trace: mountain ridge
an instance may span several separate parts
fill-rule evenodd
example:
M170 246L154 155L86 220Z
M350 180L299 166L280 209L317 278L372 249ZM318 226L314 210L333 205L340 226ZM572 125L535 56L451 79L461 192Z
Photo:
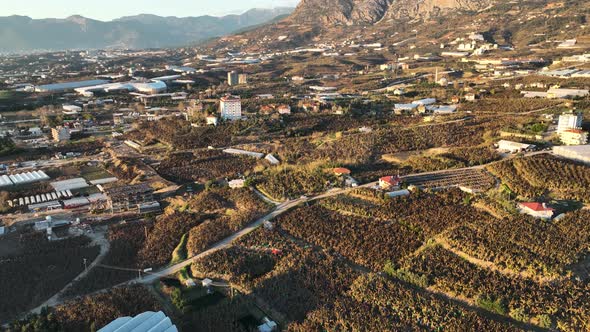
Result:
M454 10L480 10L500 0L302 0L291 16L291 20L308 23L320 22L326 24L343 24L347 25L362 24L373 24L385 19L398 19L407 18L411 19L438 16Z
M46 50L50 51L76 49L140 48L162 48L188 45L213 38L233 33L245 28L262 24L281 16L292 12L293 8L285 7L279 7L271 9L252 9L239 15L235 14L218 17L206 15L191 17L158 16L151 14L142 14L123 17L109 21L102 21L77 15L73 15L66 18L56 18L34 19L27 16L20 16L16 15L0 17L0 52L24 52Z

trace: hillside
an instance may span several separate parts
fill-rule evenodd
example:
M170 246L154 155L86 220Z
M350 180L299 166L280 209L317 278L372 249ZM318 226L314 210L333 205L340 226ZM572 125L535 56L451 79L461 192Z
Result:
M395 18L393 19L428 17L432 17L442 15L454 10L480 10L497 1L495 0L402 0L397 1L387 0L303 0L292 15L291 19L295 22L319 22L331 24L344 24L348 25L361 24L368 24L375 23L383 19Z
M0 17L0 52L16 52L40 50L123 48L160 48L186 45L236 32L242 29L262 24L270 21L279 16L291 13L292 8L277 8L275 9L254 9L240 15L231 15L220 17L206 16L177 18L179 17L162 17L154 15L141 15L126 17L107 22L100 21L78 16L72 16L65 19L33 19L21 16Z
M303 0L291 16L284 20L210 44L213 50L223 47L240 48L249 51L258 51L266 49L288 49L315 44L330 45L360 45L370 43L379 43L398 53L403 52L439 52L439 44L446 44L473 32L482 33L488 41L513 48L522 53L527 48L534 46L538 48L553 48L560 41L570 38L584 39L590 32L586 23L590 17L590 3L583 0L571 0L556 2L545 0L521 0L513 1L489 0L421 0L417 2L408 0Z

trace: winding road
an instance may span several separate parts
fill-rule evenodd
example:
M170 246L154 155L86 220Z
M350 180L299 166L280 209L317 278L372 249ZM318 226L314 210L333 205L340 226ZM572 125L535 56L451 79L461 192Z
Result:
M149 284L154 282L161 278L174 274L178 272L195 261L211 254L217 251L230 247L234 241L254 231L266 222L271 220L295 207L300 204L339 195L348 192L357 188L363 188L372 187L378 184L378 182L371 182L357 187L338 189L332 189L325 193L310 198L303 196L297 199L287 201L276 205L271 212L237 232L215 244L210 248L196 255L174 265L158 270L146 273L143 277L130 280L117 285L96 291L91 294L100 293L114 287L132 284ZM59 297L69 288L74 281L83 278L94 266L99 265L102 258L108 250L108 243L106 247L101 243L101 253L94 261L85 272L81 274L71 283L40 306L30 311L30 313L38 313L44 307L53 307L61 304L65 301ZM442 170L440 171L410 174L403 177L434 174L445 172L450 170ZM458 169L453 169L452 171L472 169L481 169L488 165L490 164ZM531 156L539 154L551 153L547 151L539 151L524 154L524 156Z

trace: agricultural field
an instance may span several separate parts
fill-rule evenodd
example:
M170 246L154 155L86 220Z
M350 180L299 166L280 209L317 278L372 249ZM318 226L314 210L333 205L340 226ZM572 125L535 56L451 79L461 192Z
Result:
M165 119L165 120L154 122L141 122L135 130L126 134L127 138L140 142L144 145L149 145L158 142L164 143L176 149L182 150L186 149L207 148L208 146L221 147L235 144L240 142L234 139L240 132L249 128L247 124L236 122L217 127L200 127L196 128L191 126L190 122L178 119Z
M234 246L198 260L192 267L193 273L226 278L239 286L252 291L253 296L273 310L273 318L277 319L291 331L304 331L330 329L358 329L373 328L377 330L430 330L440 326L454 330L476 326L485 330L519 330L518 325L510 319L500 322L489 318L461 304L415 288L393 277L374 274L345 255L340 255L339 239L320 245L308 242L289 231L287 224L297 215L307 220L306 213L310 220L320 215L317 209L329 213L330 211L320 206L295 209L287 219L278 218L276 230L259 229L235 242ZM370 219L339 217L330 212L330 218L336 217L339 223L351 223L355 220L365 228L371 229L364 224L379 221ZM320 235L311 237L311 241L324 236L320 228ZM318 228L303 223L300 228ZM372 232L367 238L376 236ZM236 255L243 258L236 261ZM364 233L358 232L356 238ZM361 246L359 252L365 251Z
M323 200L319 203L324 207L345 214L387 221L396 221L412 230L426 239L430 238L461 225L467 224L475 220L492 220L493 218L469 205L471 196L456 189L451 189L437 193L415 192L408 196L391 199L380 195L372 190L361 188L353 190L349 195L343 195Z
M430 287L442 292L466 299L472 303L486 307L488 310L512 317L517 320L548 328L556 326L559 330L566 331L588 330L590 323L587 318L590 314L590 306L586 300L590 293L590 288L587 283L568 279L549 283L540 283L516 274L508 275L496 270L479 266L438 245L433 245L401 264L404 273L424 282L423 287Z
M463 148L452 148L442 153L431 155L422 155L410 156L403 164L411 168L413 172L428 172L452 169L457 168L463 168L487 164L500 159L501 157L499 153L489 147L467 147Z
M295 139L291 138L285 140L277 152L281 159L291 162L304 163L320 160L349 165L351 168L355 166L362 166L366 167L379 160L386 154L392 154L400 152L424 150L434 148L474 148L486 143L489 136L514 121L504 118L496 118L492 119L483 117L474 119L464 119L464 121L434 124L421 124L399 125L394 123L388 126L380 126L367 133L352 133L331 139L323 140L319 142L308 137ZM457 150L457 160L463 164L477 163L479 158L473 150L465 149L464 153ZM472 155L472 160L463 161L467 155ZM486 151L484 156L495 157Z
M581 201L586 203L590 202L590 167L575 163L571 161L545 155L538 155L533 157L519 158L505 161L488 166L488 170L497 177L514 193L526 199L535 199L539 198L552 199L575 200Z
M492 262L499 267L528 275L532 277L548 278L552 280L563 275L568 275L571 267L586 257L589 253L588 249L590 245L590 226L587 222L590 214L586 209L568 213L566 217L556 222L550 222L537 220L524 216L520 216L498 220L474 220L472 224L458 226L446 235L447 239L452 246L472 256L482 260Z
M394 220L381 220L362 217L343 215L318 205L296 209L278 218L276 222L288 233L309 243L333 250L360 265L368 267L377 271L381 270L386 262L398 260L416 250L424 240L422 234L416 232L410 227Z
M207 213L214 214L201 223L190 229L186 246L189 258L199 253L211 245L237 231L261 217L269 210L269 206L264 202L254 193L246 188L237 190L221 189L216 189L212 192L204 192L188 200L187 205L188 211L199 211L200 208L207 208ZM216 197L220 198L218 209L213 210L212 207L207 206L206 201L210 201Z
M27 233L20 235L15 235L19 238L16 250L11 250L5 254L0 254L0 320L5 321L26 310L32 309L45 301L64 287L73 279L84 270L83 259L93 260L99 254L99 247L91 245L91 240L84 236L76 237L53 241L48 241L44 233Z
M478 101L477 103L465 103L461 105L461 111L476 113L490 113L494 114L517 113L524 113L542 110L549 112L553 109L557 109L564 103L558 100L544 99L518 98L498 98L488 97Z
M586 317L590 309L584 301L589 294L587 260L590 236L584 221L590 218L587 211L572 212L558 222L544 222L517 216L505 220L497 219L471 206L472 196L455 189L434 193L418 192L406 197L389 198L372 190L359 187L348 194L324 199L292 210L274 220L275 230L260 229L235 242L234 246L197 261L192 267L193 272L225 279L253 292L254 296L276 310L291 331L304 331L339 327L343 329L373 327L379 330L420 329L429 330L443 327L453 330L471 329L474 325L484 330L529 330L532 326L570 331L584 330L589 327ZM321 291L305 282L307 273L322 279L315 269L319 264L325 272L336 273L327 279L344 283L324 287ZM286 304L267 293L267 287L273 288L275 294L287 284L292 286L280 292L307 305ZM304 271L295 273L298 263L306 267ZM345 279L340 269L349 270ZM354 313L344 308L355 307ZM323 256L321 264L315 259Z
M211 180L215 180L221 178L231 178L250 173L257 163L256 159L251 157L230 155L216 150L207 150L194 153L179 153L168 155L158 166L156 170L165 178L175 182L181 183L198 181L203 183Z
M126 270L114 269L97 266L91 270L85 277L75 282L65 293L64 297L69 298L90 293L99 290L110 287L137 277L137 272L132 269L137 269L139 265L138 254L144 246L146 242L146 233L149 233L154 227L152 222L135 222L109 226L107 237L109 243L109 250L101 262L101 265L125 269L131 269L130 271Z
M13 322L7 327L8 332L30 331L59 332L95 331L119 317L134 316L146 311L161 311L161 306L149 292L149 291L141 286L130 286L128 287L114 288L104 293L86 296L69 301L54 308L44 310L39 314L32 315L23 320Z
M113 286L136 277L138 269L157 268L165 266L179 257L187 258L204 250L209 246L253 221L267 211L267 205L248 189L237 190L213 189L201 193L191 198L173 202L166 211L155 219L109 226L107 237L109 241L109 250L101 264L90 271L87 276L76 282L67 290L65 297L71 297ZM213 201L218 202L218 207L208 204Z
M330 168L310 166L294 167L283 166L274 168L267 170L257 177L255 184L256 188L273 199L278 200L292 199L300 196L305 195L323 192L328 188L330 183L335 183L337 180L336 176L332 173Z

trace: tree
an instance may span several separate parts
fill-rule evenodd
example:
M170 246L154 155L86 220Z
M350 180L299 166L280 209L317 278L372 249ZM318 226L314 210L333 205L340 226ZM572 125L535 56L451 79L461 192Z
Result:
M186 302L180 289L178 288L174 288L174 289L171 293L170 297L172 302L177 308L179 310L183 313L186 305Z
M14 143L11 138L6 137L4 138L0 138L0 156L9 154L13 152L16 148Z
M9 193L5 191L1 191L3 192L0 192L0 212L3 213L9 210L10 206L9 208L8 201L10 200Z

